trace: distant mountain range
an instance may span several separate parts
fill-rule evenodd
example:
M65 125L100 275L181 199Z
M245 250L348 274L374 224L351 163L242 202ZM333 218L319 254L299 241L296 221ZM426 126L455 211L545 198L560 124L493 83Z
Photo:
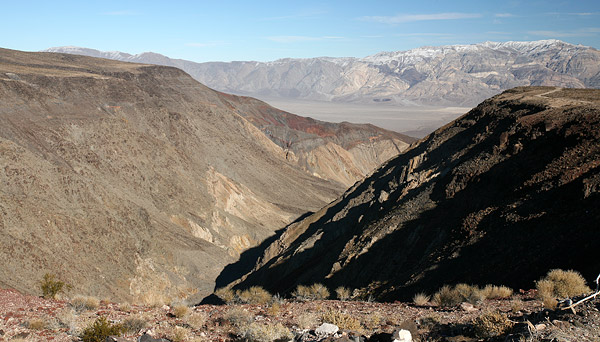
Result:
M583 88L600 88L600 51L594 48L566 43L558 40L542 40L529 42L487 42L479 44L424 47L407 51L383 52L363 58L336 58L324 57L304 59L287 58L269 62L242 61L197 63L179 59L172 59L162 55L150 52L133 55L121 52L107 52L77 47L54 47L45 51L77 54L133 62L174 66L184 70L197 80L216 90L257 97L274 97L325 101L436 105L451 106L473 106L487 98L515 86L553 86Z

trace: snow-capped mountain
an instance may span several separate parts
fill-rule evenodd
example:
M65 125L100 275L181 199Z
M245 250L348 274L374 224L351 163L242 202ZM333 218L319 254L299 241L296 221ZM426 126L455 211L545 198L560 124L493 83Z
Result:
M363 58L340 58L324 57L304 59L287 58L269 62L246 61L197 63L184 60L172 59L156 53L145 53L134 55L118 52L108 52L72 47L51 48L45 51L79 54L135 62L175 66L184 70L201 82L215 89L232 93L260 97L264 96L345 102L380 102L472 106L489 97L514 86L543 85L581 88L585 87L600 88L600 51L590 47L575 45L556 40L542 40L529 42L486 42L478 44L423 47L406 51L384 52Z

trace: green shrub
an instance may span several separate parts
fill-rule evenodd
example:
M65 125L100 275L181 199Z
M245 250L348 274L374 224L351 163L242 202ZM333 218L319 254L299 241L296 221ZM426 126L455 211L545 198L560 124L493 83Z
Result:
M569 298L591 292L590 288L586 285L586 281L581 275L581 274L573 270L569 270L565 271L560 269L554 269L549 271L546 277L536 282L536 288L538 291L538 297L543 300L548 300L548 298Z
M54 274L46 273L40 282L40 287L42 292L42 296L47 299L55 299L58 294L70 289L69 285L62 281L58 280Z
M490 312L482 314L473 321L473 326L476 337L481 338L491 338L503 335L509 332L513 327L514 323L509 320L506 314L498 312Z
M81 338L83 342L104 342L107 337L112 336L120 335L125 332L123 325L119 324L111 324L107 321L106 317L100 317L95 320L93 324L84 329Z

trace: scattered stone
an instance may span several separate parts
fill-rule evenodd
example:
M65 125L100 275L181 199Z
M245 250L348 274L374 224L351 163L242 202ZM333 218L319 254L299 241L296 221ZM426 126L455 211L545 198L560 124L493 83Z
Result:
M479 310L472 305L472 304L465 302L464 302L460 304L460 307L463 311L467 312L471 312Z
M409 330L400 329L393 332L392 337L392 342L412 342L412 336Z
M169 342L168 340L161 338L154 338L146 333L144 335L140 336L137 340L137 342Z
M122 337L114 336L108 336L110 337L106 337L105 342L129 342L131 341L127 339Z
M315 330L315 334L319 335L320 336L327 336L332 335L338 332L339 331L339 327L333 324L328 323L324 323L316 329Z

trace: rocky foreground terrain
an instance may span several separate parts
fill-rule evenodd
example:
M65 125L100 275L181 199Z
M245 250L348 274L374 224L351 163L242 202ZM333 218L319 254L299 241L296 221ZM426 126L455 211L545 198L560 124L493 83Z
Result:
M379 303L325 300L302 302L281 299L274 303L262 305L237 304L227 305L201 305L193 307L173 306L146 306L87 299L87 303L76 298L69 300L49 300L21 294L13 290L0 290L0 341L80 341L84 330L89 327L99 318L106 318L109 324L123 324L127 330L105 340L122 342L145 341L209 342L224 341L326 341L335 342L368 341L393 342L393 332L404 330L410 332L411 339L401 341L517 341L596 342L600 333L600 304L597 302L578 307L577 312L543 309L542 303L527 294L518 294L509 299L501 300L486 300L473 306L465 303L457 307L446 308L433 306L429 303L419 306L409 303ZM477 337L477 318L491 312L496 312L506 315L510 328L503 336ZM327 333L323 322L331 321L331 317L344 317L334 326L340 329L335 334ZM492 334L497 331L490 328Z
M227 95L208 88L177 68L129 63L56 53L30 53L0 49L0 261L0 285L32 294L37 293L37 283L46 272L55 273L71 283L82 294L149 303L204 296L212 292L215 280L225 265L237 260L240 253L258 244L306 212L316 210L331 201L358 179L408 145L401 135L366 125L330 124L279 111L257 100Z
M86 55L135 62L175 66L184 70L201 82L217 90L259 97L269 97L346 102L367 102L373 104L423 104L449 106L474 106L485 99L515 86L547 86L600 88L600 51L594 48L566 43L558 40L542 40L527 42L487 42L478 44L424 47L406 51L384 52L363 58L334 58L324 57L304 59L283 59L270 62L243 61L198 63L170 58L156 53L145 53L134 55L121 52L102 52L97 50L75 47L57 47L46 50L51 51Z
M345 286L362 289L364 293L382 300L410 299L418 291L432 292L444 284L468 283L479 284L504 284L514 288L530 288L549 268L577 269L590 281L598 274L597 254L600 236L600 90L545 87L524 87L512 89L485 101L465 115L436 131L378 169L339 198L314 214L289 226L278 239L268 246L252 272L243 277L237 288L261 285L273 292L289 293L301 284L323 283L329 287Z

